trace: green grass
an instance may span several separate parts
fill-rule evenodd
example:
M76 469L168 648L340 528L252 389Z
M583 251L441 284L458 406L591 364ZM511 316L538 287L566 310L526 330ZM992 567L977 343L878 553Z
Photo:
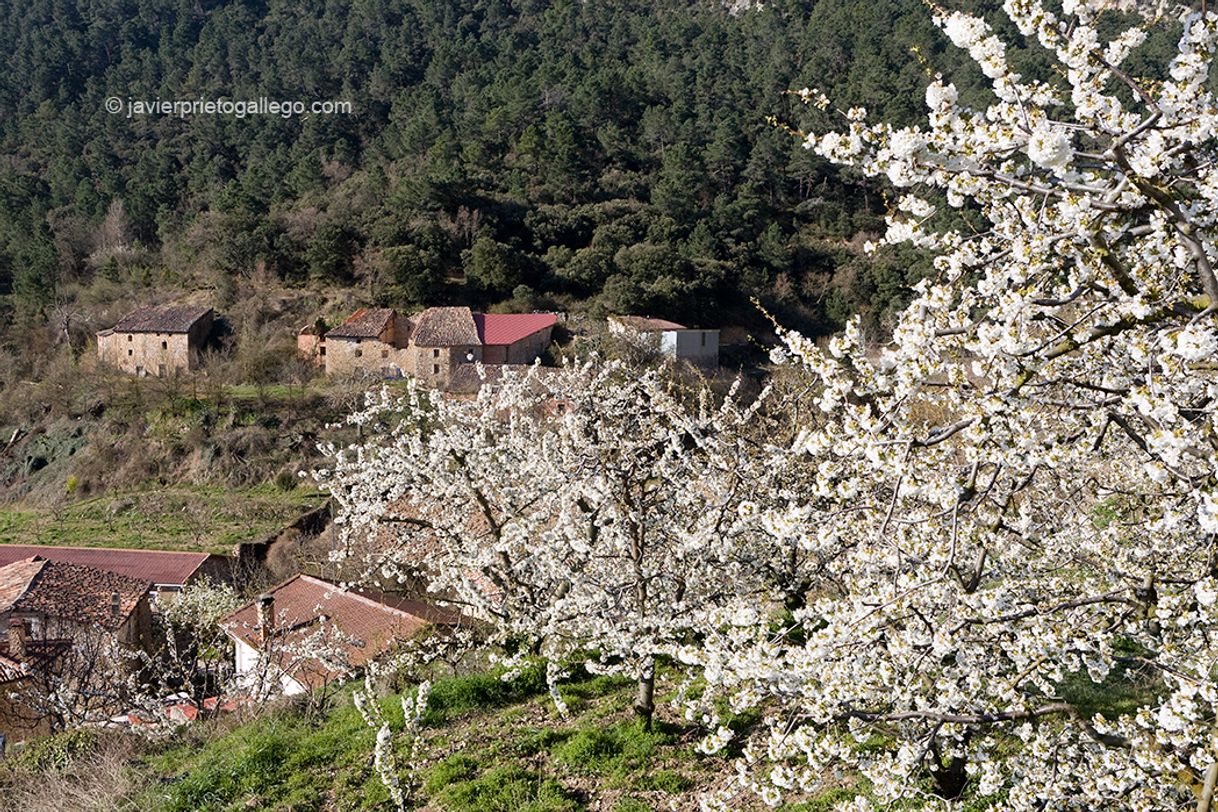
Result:
M388 797L368 764L375 736L351 706L343 705L332 712L322 725L311 725L306 719L290 714L279 714L241 726L238 730L197 747L184 744L149 758L144 768L157 778L137 800L137 808L170 812L197 810L290 809L301 811L327 808L325 798L330 794L347 809L382 809Z
M190 550L227 553L235 543L257 539L285 525L309 507L322 503L322 494L302 486L287 492L270 484L246 489L180 485L165 487L146 487L78 501L56 508L39 508L19 505L0 510L0 543Z
M454 812L569 812L585 808L575 796L554 779L543 777L518 765L508 764L491 769L478 778L449 785L436 795L436 800L442 808Z
M684 788L685 783L681 775L665 770L653 772L650 768L658 762L662 749L676 742L675 728L657 722L652 731L644 731L637 721L629 720L609 727L595 727L579 730L553 749L551 753L555 761L575 771L608 777L620 782L634 776L647 776L647 785L638 788L674 792Z
M495 672L437 679L433 682L417 770L407 769L404 750L399 752L403 779L413 785L412 805L454 812L565 812L596 807L627 812L666 808L669 800L723 774L724 764L696 754L682 728L658 722L653 732L644 732L629 710L605 720L603 708L620 705L631 696L632 686L622 681L583 676L563 686L586 705L584 712L565 722L554 714L540 668L527 668L507 683ZM330 713L311 720L288 708L238 725L225 719L192 727L180 738L154 746L134 767L141 787L130 806L152 812L222 812L248 809L307 810L389 810L391 806L371 763L375 736L350 705L350 690L345 690ZM386 697L381 704L393 729L401 725L399 698Z

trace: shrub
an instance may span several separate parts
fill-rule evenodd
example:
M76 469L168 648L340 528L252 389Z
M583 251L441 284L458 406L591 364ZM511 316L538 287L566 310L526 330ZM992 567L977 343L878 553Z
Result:
M66 768L79 758L96 750L100 737L96 729L80 728L35 741L19 753L14 759L14 766L38 772Z
M277 488L283 492L289 492L295 489L298 484L298 477L292 470L282 470L275 476L274 483Z

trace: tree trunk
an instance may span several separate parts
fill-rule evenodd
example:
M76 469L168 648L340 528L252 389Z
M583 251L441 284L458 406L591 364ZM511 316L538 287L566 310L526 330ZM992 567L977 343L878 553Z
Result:
M652 722L655 708L654 697L655 678L654 673L654 662L648 661L640 672L634 709L636 715L640 717L644 730L649 732L652 727Z
M1205 774L1205 779L1201 794L1196 808L1198 812L1211 812L1213 809L1213 800L1215 792L1215 786L1218 781L1218 762L1215 762L1210 765Z

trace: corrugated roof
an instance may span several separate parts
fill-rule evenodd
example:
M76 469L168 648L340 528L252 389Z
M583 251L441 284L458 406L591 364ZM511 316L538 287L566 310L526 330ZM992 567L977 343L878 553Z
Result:
M90 548L0 544L0 567L35 555L50 560L89 566L159 585L185 585L211 556L206 553L103 548Z
M304 640L327 624L332 624L341 635L354 639L359 644L340 644L349 666L360 667L386 651L394 642L408 638L432 622L454 623L456 616L418 602L342 590L337 584L307 575L299 575L273 588L267 593L273 596L274 637L281 641L281 648ZM244 605L221 623L229 634L256 649L261 648L257 601ZM342 676L316 660L306 663L297 661L280 665L295 679L308 687Z
M395 314L393 309L387 308L360 308L339 325L326 333L326 338L375 338L381 335L390 323Z
M112 330L120 332L187 333L198 321L211 313L211 308L194 305L179 305L149 306L138 309L126 315L118 321Z
M482 345L510 345L542 330L553 327L557 321L557 316L552 313L535 313L531 314L473 314Z
M689 328L681 324L666 320L648 317L632 316L611 316L610 318L624 325L641 332L660 332L672 330L684 330Z
M111 572L84 566L34 557L0 568L0 612L14 611L45 614L50 617L86 624L96 624L109 629L118 628L146 595L151 584ZM113 597L117 593L119 600L118 612L113 611Z
M433 307L425 309L416 319L416 327L413 337L414 345L421 347L476 346L480 344L479 331L469 307Z

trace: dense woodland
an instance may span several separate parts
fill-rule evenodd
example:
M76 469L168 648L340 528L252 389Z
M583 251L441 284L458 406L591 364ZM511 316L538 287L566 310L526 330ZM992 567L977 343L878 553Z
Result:
M923 114L922 89L931 70L950 74L967 99L980 93L981 75L934 27L916 0L777 0L748 11L688 0L600 3L490 0L323 2L232 0L23 0L0 3L0 286L6 323L45 323L57 302L106 300L138 286L212 288L221 307L235 295L235 281L256 273L287 286L355 287L384 304L414 305L463 300L474 305L632 311L703 321L758 318L748 300L756 296L787 322L811 331L830 329L859 308L882 316L926 265L914 253L863 258L862 237L882 229L885 191L806 152L769 115L799 127L804 111L788 89L819 86L843 107L860 103L898 123ZM353 101L352 115L134 117L106 112L104 99L260 98ZM1016 54L1029 72L1043 69L1034 55Z
M7 322L43 321L51 305L91 288L94 300L134 285L214 287L221 305L239 278L260 271L287 285L359 286L380 302L417 305L447 301L652 312L698 321L752 315L751 296L808 330L830 328L856 308L882 314L923 266L914 255L862 259L859 235L882 229L883 192L801 150L798 140L766 120L772 114L799 125L800 106L785 90L817 85L844 105L862 103L898 122L918 116L928 67L951 73L965 92L981 78L936 32L920 3L865 0L782 0L737 13L711 2L656 0L604 3L481 0L336 3L238 0L23 0L0 3L0 286ZM290 118L267 116L127 117L106 112L103 101L121 99L255 98L353 101L354 114Z

